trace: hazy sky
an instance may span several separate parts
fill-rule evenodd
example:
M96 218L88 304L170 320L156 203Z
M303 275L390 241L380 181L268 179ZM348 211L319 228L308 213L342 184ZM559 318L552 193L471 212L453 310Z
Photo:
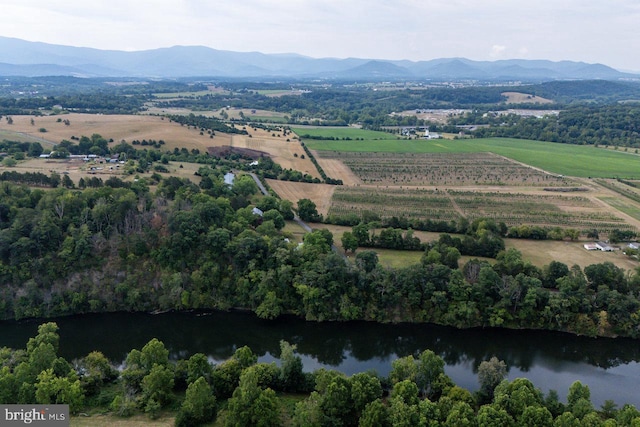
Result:
M492 60L514 58L584 61L609 65L619 69L640 71L640 0L224 0L0 0L0 35L50 43L118 50L139 50L178 45L202 45L224 50L276 53L297 53L313 57L362 58L425 60L444 57L464 57L477 60Z

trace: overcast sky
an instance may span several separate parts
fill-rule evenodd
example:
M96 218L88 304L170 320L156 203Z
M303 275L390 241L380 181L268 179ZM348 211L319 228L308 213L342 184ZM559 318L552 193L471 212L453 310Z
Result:
M297 53L313 57L396 59L423 60L446 57L464 57L476 60L491 60L515 58L583 61L591 63L601 63L623 70L640 71L640 0L225 0L0 0L0 36L57 44L119 50L140 50L179 45L202 45L222 50L255 51L266 53Z

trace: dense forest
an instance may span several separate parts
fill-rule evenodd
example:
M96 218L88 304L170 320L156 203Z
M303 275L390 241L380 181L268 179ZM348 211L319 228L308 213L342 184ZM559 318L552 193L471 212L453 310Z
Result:
M542 269L529 264L516 249L504 250L502 239L504 228L488 220L474 220L460 236L442 235L440 239L417 247L425 252L419 264L399 269L382 268L373 251L358 250L352 263L331 250L333 235L325 229L306 234L302 247L290 241L282 231L286 220L292 218L291 202L257 195L257 187L249 175L238 176L232 188L223 183L224 166L211 165L200 168L202 182L199 187L187 180L155 174L157 189L153 193L145 179L121 185L115 180L98 187L37 189L9 182L0 182L0 314L2 318L49 317L78 313L126 310L133 311L247 308L270 320L288 312L310 320L352 320L429 322L460 327L485 326L558 330L591 335L640 337L640 276L607 263L591 265L583 269L554 262ZM416 239L391 229L376 233L365 223L353 227L356 247L377 244L422 245ZM459 266L460 253L496 257L496 264L473 260ZM314 204L301 200L298 213L309 220L317 215ZM263 211L263 216L253 213L254 206Z
M557 115L548 115L541 118L523 117L512 115L507 116L488 113L479 114L471 112L463 117L451 119L452 124L489 124L489 127L481 127L472 134L477 137L508 137L574 144L587 145L608 145L640 148L640 103L629 103L600 106L575 106L562 111Z
M140 349L131 349L120 371L100 352L94 351L82 358L70 361L58 356L60 340L56 323L46 323L39 326L37 335L29 339L24 349L0 348L0 403L45 404L68 404L71 414L110 414L116 417L126 417L143 412L152 419L174 417L176 426L196 426L213 422L225 426L352 426L369 427L400 426L412 427L461 426L635 426L640 420L640 411L631 405L607 400L598 411L593 405L589 387L577 381L569 387L566 403L560 402L557 391L551 390L546 396L527 379L506 380L508 366L495 357L477 366L479 390L473 393L456 385L444 371L445 361L432 351L427 350L393 360L388 377L382 377L374 372L357 373L349 377L336 371L322 369L304 373L301 357L296 354L296 346L280 341L279 363L258 363L258 358L249 347L238 348L231 358L214 366L203 353L196 353L187 358L170 359L168 350L160 340L152 339Z

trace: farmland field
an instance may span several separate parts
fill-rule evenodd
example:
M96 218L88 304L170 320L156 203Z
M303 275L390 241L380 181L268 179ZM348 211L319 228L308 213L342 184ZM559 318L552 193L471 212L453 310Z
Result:
M424 220L428 219L441 221L456 220L461 216L456 210L450 198L445 192L436 190L401 188L386 188L350 187L342 186L335 190L328 213L331 216L344 217L350 214L355 214L362 218L365 212L374 212L382 218L401 217Z
M342 152L322 152L317 152L321 159L342 160L364 184L425 186L448 185L458 186L479 185L542 186L568 186L567 179L546 173L491 153L382 153Z
M553 261L561 262L569 266L578 265L583 269L589 265L606 262L611 262L615 265L626 270L634 270L637 266L637 261L629 258L620 251L611 252L591 251L585 250L583 246L584 242L554 241L546 241L506 238L505 243L506 249L514 248L521 252L524 259L541 268ZM359 248L356 253L363 250L373 250L378 254L381 265L385 267L405 267L419 262L423 252L419 251L402 251L381 249ZM317 229L325 228L332 232L335 244L341 248L340 240L345 231L351 231L351 227L322 224L314 224L312 228ZM435 233L415 231L414 235L424 243L438 240L440 233ZM285 229L298 235L301 242L303 231L297 224L290 222ZM460 267L473 257L495 263L493 259L464 256L459 260ZM349 252L349 257L353 257Z
M307 134L322 137L335 137L341 140L322 140L304 139L305 144L311 149L318 151L408 153L469 153L490 152L560 175L583 177L590 177L640 179L640 155L597 148L597 147L503 138L445 140L400 140L390 134L383 138L384 132L376 132L370 137L365 136L362 130L344 129L337 133L331 129L319 129L306 128L294 130L299 135Z
M322 184L315 184L299 182L282 181L267 179L268 184L281 198L289 200L295 204L299 200L305 198L312 200L316 205L318 212L323 215L327 214L333 193L337 186Z
M553 194L549 195L526 193L452 190L448 189L435 190L415 188L406 188L340 187L334 192L328 214L337 218L345 218L355 213L360 219L368 212L376 213L383 219L394 217L405 217L409 220L454 221L463 217L471 221L480 218L490 218L498 222L503 222L508 226L531 225L549 227L576 228L580 230L593 229L606 233L614 229L635 229L621 218L588 197Z
M478 218L490 218L498 222L503 222L509 226L514 226L523 224L552 227L557 226L564 228L596 229L600 232L607 233L614 229L633 229L625 221L589 198L580 196L555 195L535 195L519 193L505 193L449 190L448 192L465 217L471 221Z
M10 134L2 137L11 140L10 133L15 133L45 140L53 144L59 144L63 139L71 140L72 136L78 137L99 134L108 139L112 139L117 143L123 140L130 143L135 140L164 140L166 144L163 149L170 150L176 147L181 148L205 150L210 146L225 146L230 144L231 139L229 135L220 133L213 138L206 134L201 135L198 129L187 127L160 117L144 115L109 115L87 114L65 114L39 117L29 116L12 116L14 124L9 125L5 120L0 121L0 130ZM70 125L66 125L58 119L69 120ZM47 131L42 133L39 128L43 128ZM30 120L35 120L32 126Z

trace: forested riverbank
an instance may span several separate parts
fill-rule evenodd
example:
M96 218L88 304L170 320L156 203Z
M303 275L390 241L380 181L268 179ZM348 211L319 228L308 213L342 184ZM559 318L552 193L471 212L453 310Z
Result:
M353 263L332 252L333 235L322 228L304 236L303 246L290 241L282 231L286 219L292 218L291 203L271 196L261 197L251 177L239 178L232 189L224 185L221 170L203 166L199 172L206 184L200 186L174 177L159 179L153 192L145 179L113 187L41 190L3 182L0 209L0 315L5 319L46 318L77 313L100 312L246 308L269 320L290 313L309 320L366 320L380 322L426 322L465 328L483 326L555 330L594 336L638 337L640 321L640 277L606 262L581 269L554 262L542 269L532 265L515 250L499 251L494 264L474 259L458 266L460 242L493 247L502 239L502 228L489 220L477 220L467 226L463 240L444 235L436 242L424 242L424 256L419 264L397 270L381 267L374 252L358 249ZM262 217L254 212L255 206L263 213Z

